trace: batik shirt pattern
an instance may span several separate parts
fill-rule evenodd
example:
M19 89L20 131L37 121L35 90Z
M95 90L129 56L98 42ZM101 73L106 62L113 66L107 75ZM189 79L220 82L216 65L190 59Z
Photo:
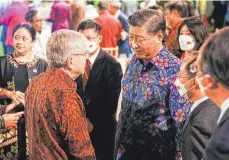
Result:
M122 82L122 108L118 125L116 137L116 152L117 156L116 159L126 159L122 157L129 157L126 155L134 155L140 159L148 160L155 155L161 157L165 157L169 156L171 160L174 159L179 151L179 140L181 135L183 123L187 116L191 103L184 97L180 96L176 87L174 84L181 64L180 60L169 52L166 48L164 48L145 66L143 61L134 57L128 66Z

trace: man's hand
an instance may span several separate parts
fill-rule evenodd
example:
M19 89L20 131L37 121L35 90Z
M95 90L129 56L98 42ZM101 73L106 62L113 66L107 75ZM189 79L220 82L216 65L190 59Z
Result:
M14 101L15 103L19 103L19 102L23 104L24 106L23 102L24 104L25 94L19 91L9 91L8 96L8 97Z
M25 112L16 112L18 113L6 114L2 115L3 118L5 123L5 128L14 127L16 126L19 119L24 113Z

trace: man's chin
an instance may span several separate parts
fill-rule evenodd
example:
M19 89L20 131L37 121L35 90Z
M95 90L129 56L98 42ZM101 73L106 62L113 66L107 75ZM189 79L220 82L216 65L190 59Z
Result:
M143 54L136 54L136 57L139 59L145 60L146 58L147 57Z

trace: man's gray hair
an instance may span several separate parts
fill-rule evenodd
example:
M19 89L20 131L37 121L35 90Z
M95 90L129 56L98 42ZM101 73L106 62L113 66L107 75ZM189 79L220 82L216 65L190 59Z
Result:
M59 30L55 32L54 32L48 41L47 46L47 58L49 66L49 67L54 68L61 68L65 66L66 64L67 59L72 55L77 54L84 54L86 51L88 46L85 38L82 34L72 30Z
M138 27L146 27L148 33L154 33L154 34L160 31L165 35L166 23L165 16L164 18L163 14L156 10L150 9L142 9L137 11L128 17L128 22L131 26Z

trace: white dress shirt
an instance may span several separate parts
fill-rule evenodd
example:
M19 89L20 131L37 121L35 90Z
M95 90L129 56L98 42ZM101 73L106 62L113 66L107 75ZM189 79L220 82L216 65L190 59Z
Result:
M225 113L229 107L229 97L225 100L224 101L222 104L220 109L221 109L220 115L217 121L217 123L218 125L220 121Z

